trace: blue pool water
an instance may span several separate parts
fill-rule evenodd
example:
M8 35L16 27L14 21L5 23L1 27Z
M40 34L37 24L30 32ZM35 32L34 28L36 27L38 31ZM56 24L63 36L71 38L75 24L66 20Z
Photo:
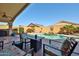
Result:
M37 36L37 38L41 38L50 39L65 39L68 38L63 36L65 35L48 35L40 34L36 34ZM34 38L36 36L34 35L30 34L32 35L28 35L28 37Z
M67 38L62 35L46 35L42 34L37 36L43 37L47 39L65 39Z

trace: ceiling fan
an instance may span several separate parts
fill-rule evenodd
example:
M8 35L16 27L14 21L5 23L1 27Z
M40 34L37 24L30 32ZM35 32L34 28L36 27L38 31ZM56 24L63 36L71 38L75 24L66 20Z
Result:
M1 21L8 22L12 22L12 17L11 16L7 16L6 12L0 12L0 17L1 15L0 19Z
M3 13L2 17L7 18L8 18L8 15L7 17L6 12L3 12Z
M6 12L0 12L1 17L4 18L13 18L11 16L7 16Z

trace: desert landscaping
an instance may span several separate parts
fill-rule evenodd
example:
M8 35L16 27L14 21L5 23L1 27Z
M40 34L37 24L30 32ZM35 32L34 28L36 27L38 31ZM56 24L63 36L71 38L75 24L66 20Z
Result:
M66 21L60 21L57 23L49 26L45 26L38 24L31 23L27 26L21 26L23 25L18 26L14 26L12 27L13 31L17 33L22 32L20 31L19 30L19 29L23 29L21 30L25 33L44 33L57 34L75 34L79 33L79 24L74 23ZM8 25L0 25L0 29L8 30L6 29L8 29Z

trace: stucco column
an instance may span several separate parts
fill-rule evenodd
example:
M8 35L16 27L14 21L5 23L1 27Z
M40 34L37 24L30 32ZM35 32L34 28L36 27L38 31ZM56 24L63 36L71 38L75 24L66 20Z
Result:
M13 34L12 33L12 22L8 22L9 28L9 35Z

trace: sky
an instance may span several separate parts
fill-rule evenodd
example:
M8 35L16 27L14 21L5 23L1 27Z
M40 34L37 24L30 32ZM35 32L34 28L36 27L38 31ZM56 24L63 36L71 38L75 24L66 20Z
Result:
M15 20L13 24L13 26L17 26L22 25L26 26L30 24L30 23L34 23L44 25L45 26L52 25L62 20L68 21L76 23L79 23L79 4L75 3L74 4L72 3L73 4L69 3L71 4L64 3L66 4L62 3L64 4L60 3L35 3L37 4L34 3L32 4L31 4L26 8L25 9Z

